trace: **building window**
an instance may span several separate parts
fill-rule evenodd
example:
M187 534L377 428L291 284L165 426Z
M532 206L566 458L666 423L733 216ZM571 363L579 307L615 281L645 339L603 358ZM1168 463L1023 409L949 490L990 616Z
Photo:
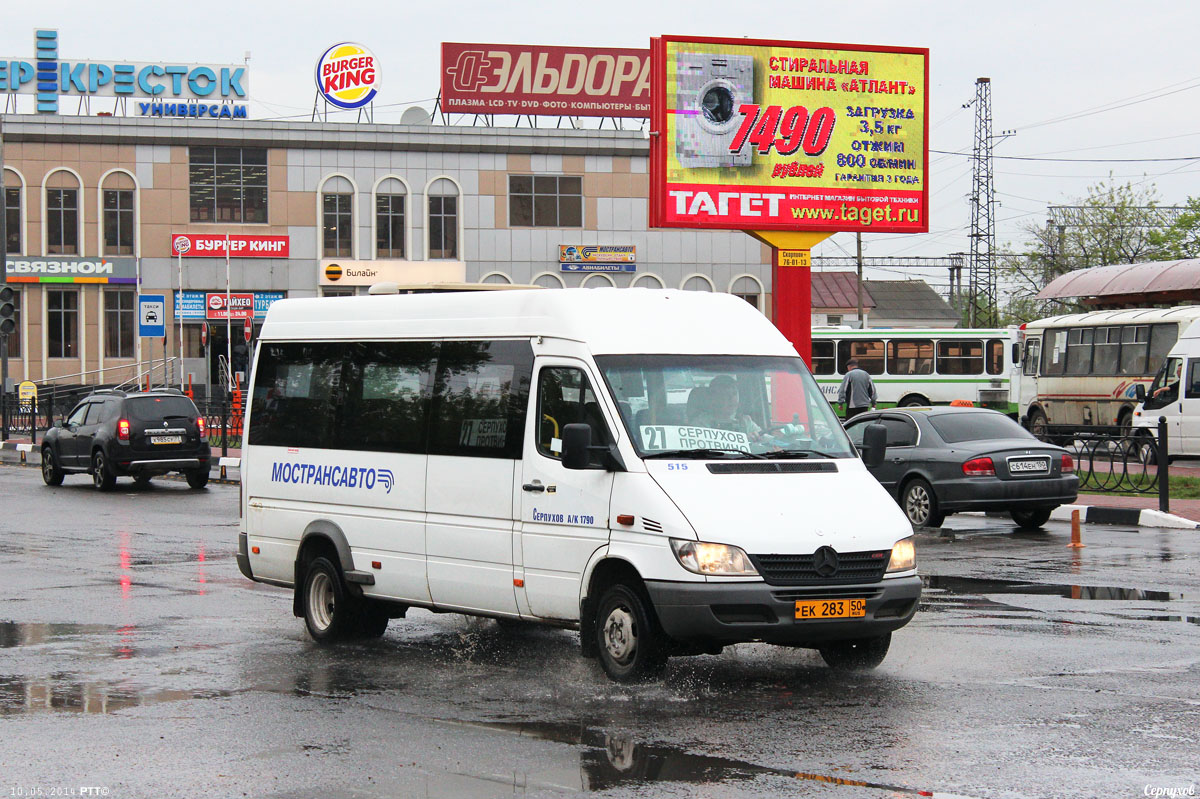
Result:
M7 186L8 180L15 180L9 177L7 171L4 175L5 179L5 184L3 192L3 199L5 222L6 251L8 255L22 254L21 199L21 190L19 186Z
M352 208L353 194L325 191L322 196L323 253L325 257L350 257L352 253ZM332 187L332 181L326 185Z
M356 287L322 287L322 297L345 297L354 296L358 293Z
M48 356L54 358L73 358L78 356L78 311L79 295L76 290L48 289L46 293L48 314L47 323Z
M458 193L456 185L448 179L440 178L432 183L428 191L429 211L429 244L428 255L429 259L448 259L453 260L458 258L457 240L458 226Z
M104 292L104 326L105 356L113 358L128 358L134 355L134 291L108 290Z
M757 309L760 309L761 285L753 278L749 276L741 276L734 281L730 291L734 295L744 300Z
M843 316L838 314L826 314L826 323L830 326L840 326L843 321Z
M197 223L267 223L267 150L262 148L192 147L189 150L189 176L190 220Z
M75 254L79 253L78 242L78 189L47 188L47 254Z
M700 275L692 275L684 281L681 287L682 290L691 291L696 291L713 292L713 287L711 281L704 276Z
M547 176L509 175L510 227L582 227L582 178L573 176Z
M381 184L376 195L376 258L406 258L405 235L405 203L406 197L403 184L394 179L388 179Z
M22 292L19 290L14 290L12 301L14 308L12 319L15 325L13 331L8 335L7 340L8 354L10 358L17 358L21 357L21 324Z
M133 255L134 229L134 191L130 189L104 189L103 194L103 205L104 253L114 255Z

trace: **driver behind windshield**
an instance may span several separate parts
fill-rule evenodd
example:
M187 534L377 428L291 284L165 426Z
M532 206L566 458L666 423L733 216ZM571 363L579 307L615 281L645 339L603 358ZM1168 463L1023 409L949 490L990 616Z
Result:
M746 434L750 440L756 441L762 439L762 429L747 415L738 413L740 400L737 384L731 375L719 375L712 379L707 387L697 387L691 390L695 400L690 394L687 408L688 422L694 426L734 431Z

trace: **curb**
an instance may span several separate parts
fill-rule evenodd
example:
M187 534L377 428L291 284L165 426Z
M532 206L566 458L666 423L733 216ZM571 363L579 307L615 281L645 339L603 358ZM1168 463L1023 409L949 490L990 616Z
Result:
M1073 511L1079 511L1083 522L1093 524L1106 524L1179 529L1200 529L1200 524L1180 516L1151 509L1124 508L1116 507L1079 505L1062 505L1051 512L1051 520L1071 521Z

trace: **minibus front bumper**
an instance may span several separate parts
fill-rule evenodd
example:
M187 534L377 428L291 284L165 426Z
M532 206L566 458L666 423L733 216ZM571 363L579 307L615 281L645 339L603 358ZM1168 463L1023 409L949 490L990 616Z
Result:
M870 584L793 587L755 583L691 583L647 581L646 586L664 633L679 642L730 644L755 641L794 646L815 646L826 641L873 637L901 628L911 620L917 608L922 586L920 577L914 575L883 580ZM857 618L798 620L796 616L797 602L848 599L865 599L865 615Z

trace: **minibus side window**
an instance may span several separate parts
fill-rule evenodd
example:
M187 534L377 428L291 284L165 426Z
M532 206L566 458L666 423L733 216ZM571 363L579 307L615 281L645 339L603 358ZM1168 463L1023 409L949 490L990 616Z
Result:
M354 342L346 345L346 400L342 415L342 426L338 434L340 448L367 451L425 454L427 445L428 413L432 392L434 362L437 355L437 344L432 342Z
M323 448L327 449L342 448L338 436L340 409L343 403L343 372L345 343L318 342L314 343L274 343L261 345L255 380L255 394L251 410L249 441L250 445Z
M537 449L540 454L561 461L562 430L565 425L573 423L586 423L592 428L592 442L593 446L610 444L612 439L596 396L585 374L581 369L568 367L545 367L539 374L537 421ZM592 465L602 465L600 453L592 453Z
M440 350L431 415L429 454L514 459L520 458L533 364L532 347L528 341L495 340L491 341L443 341Z

